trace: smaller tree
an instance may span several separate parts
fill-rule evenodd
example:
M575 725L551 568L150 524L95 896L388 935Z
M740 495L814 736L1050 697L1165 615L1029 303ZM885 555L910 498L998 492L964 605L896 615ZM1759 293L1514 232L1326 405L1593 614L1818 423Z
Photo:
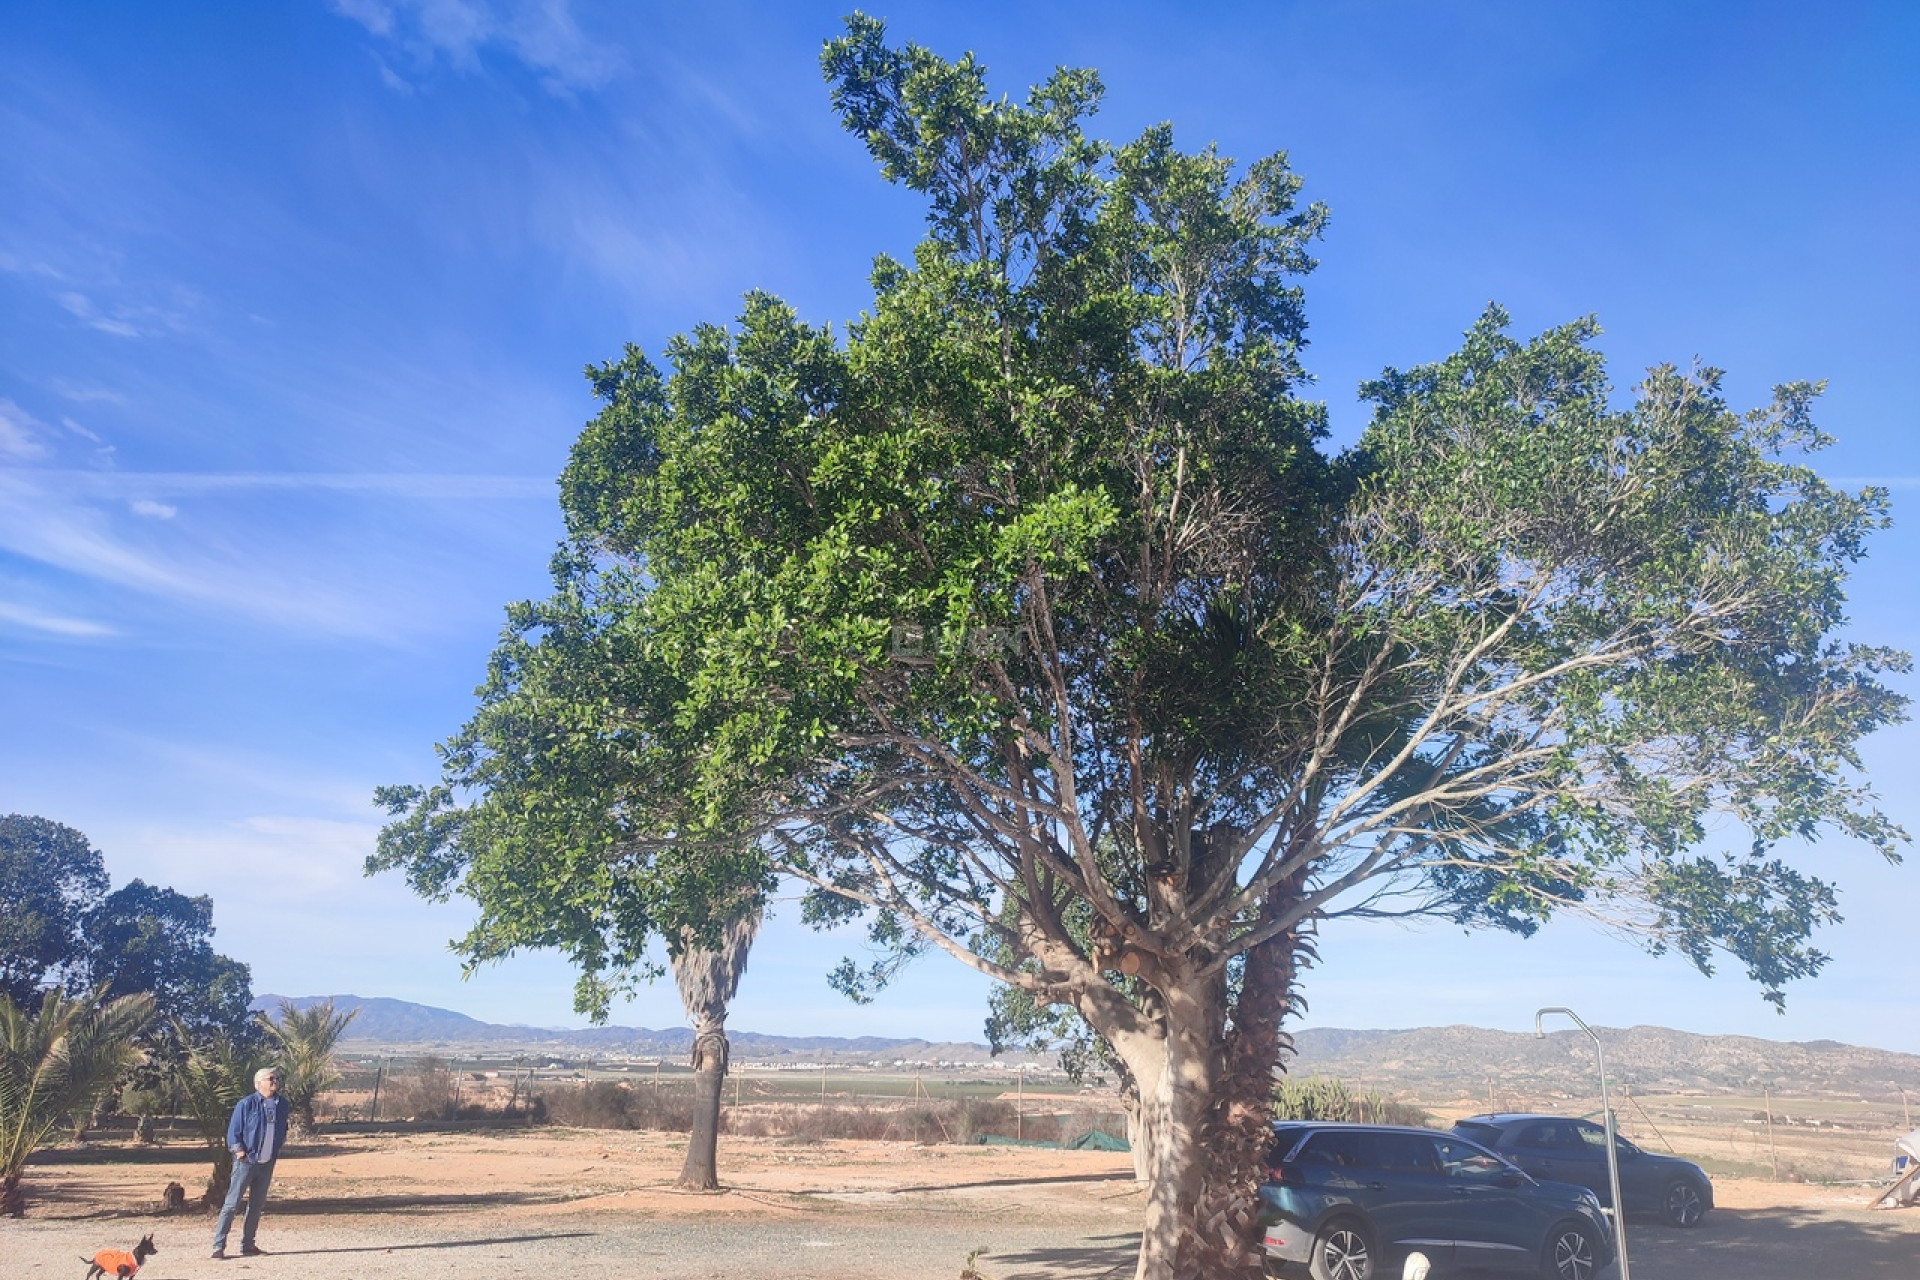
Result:
M297 1134L311 1134L316 1126L314 1107L318 1095L338 1082L340 1078L332 1059L334 1048L359 1009L337 1014L331 998L302 1009L284 999L279 1005L280 1017L277 1022L263 1013L258 1016L258 1023L274 1044L282 1075L280 1095L288 1103L290 1124Z
M129 1087L157 1093L182 1072L190 1042L223 1038L257 1053L264 1040L251 1015L252 992L249 966L213 951L213 901L208 895L190 896L136 879L107 895L85 915L81 927L85 948L85 973L91 983L103 986L109 998L145 991L154 995L157 1016L143 1039L148 1059L128 1080Z
M222 1204L230 1186L234 1156L225 1139L234 1106L254 1088L254 1073L268 1062L258 1037L245 1040L221 1033L194 1040L187 1028L176 1022L173 1027L175 1041L185 1048L176 1072L185 1098L213 1162L204 1198L208 1205Z
M748 909L730 919L711 942L693 929L683 930L670 957L673 974L694 1033L692 1063L695 1076L695 1105L688 1149L679 1184L698 1191L717 1189L717 1138L722 1098L730 1051L725 1025L730 1001L736 993L752 941L763 919L763 905L757 895Z
M190 896L136 879L110 894L86 915L83 923L89 975L94 985L104 984L110 997L142 991L153 992L162 1021L155 1029L170 1035L177 1026L193 1037L243 1035L251 1022L251 974L247 965L212 951L213 903L208 895Z
M71 999L52 989L44 993L37 1014L28 1014L8 996L0 993L0 1213L19 1218L27 1202L20 1185L25 1163L67 1117L84 1113L143 1057L134 1041L153 1017L154 1001L149 994L131 995L101 1002L100 991L87 999Z

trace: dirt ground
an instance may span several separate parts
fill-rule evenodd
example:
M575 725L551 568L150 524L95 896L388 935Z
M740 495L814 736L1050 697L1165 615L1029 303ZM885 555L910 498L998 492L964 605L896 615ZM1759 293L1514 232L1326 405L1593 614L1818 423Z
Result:
M720 1150L725 1192L699 1196L674 1189L685 1139L666 1134L542 1129L420 1134L338 1134L288 1152L278 1173L259 1240L270 1256L223 1262L209 1260L210 1214L156 1212L167 1181L199 1190L207 1164L185 1145L140 1151L117 1146L43 1153L28 1169L32 1206L24 1220L0 1222L0 1280L81 1277L84 1255L153 1234L159 1247L140 1280L297 1275L304 1280L390 1280L452 1270L466 1280L608 1274L681 1280L739 1276L871 1280L959 1276L970 1257L989 1280L1116 1280L1130 1275L1142 1200L1126 1154L1006 1147L917 1146L905 1143L728 1138ZM1920 1210L1868 1213L1872 1191L1717 1179L1717 1209L1702 1228L1688 1232L1631 1222L1630 1261L1638 1280L1910 1280L1920 1273Z

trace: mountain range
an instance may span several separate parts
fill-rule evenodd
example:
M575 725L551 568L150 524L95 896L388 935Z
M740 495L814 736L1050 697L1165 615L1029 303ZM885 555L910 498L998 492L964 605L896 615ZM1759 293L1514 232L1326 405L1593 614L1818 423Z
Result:
M1501 1092L1527 1095L1591 1093L1595 1077L1592 1041L1579 1031L1555 1031L1543 1037L1459 1025L1405 1030L1309 1028L1296 1032L1289 1075L1328 1075L1387 1092L1410 1092L1426 1098L1485 1095L1494 1081ZM1711 1036L1658 1027L1638 1026L1626 1029L1598 1028L1612 1079L1642 1093L1758 1093L1763 1090L1898 1100L1902 1090L1920 1100L1920 1056L1844 1044L1836 1041L1781 1042L1741 1036ZM268 994L255 999L254 1008L272 1010L284 1002L303 1009L331 998L338 1010L359 1010L343 1041L397 1052L462 1050L489 1053L540 1053L563 1056L679 1056L690 1052L690 1028L607 1027L567 1029L495 1024L444 1009L390 998L350 995L287 997ZM882 1037L780 1036L730 1029L733 1055L742 1060L908 1060L965 1064L992 1060L985 1044Z

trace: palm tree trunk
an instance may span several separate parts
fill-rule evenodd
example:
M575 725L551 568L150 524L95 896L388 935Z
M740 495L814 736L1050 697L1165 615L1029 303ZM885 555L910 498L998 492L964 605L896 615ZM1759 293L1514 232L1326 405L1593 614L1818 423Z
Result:
M230 1187L234 1160L232 1154L223 1141L213 1152L213 1164L203 1201L209 1206L217 1208L223 1204Z
M717 1142L724 1084L730 1048L722 1019L701 1018L697 1027L692 1059L694 1073L695 1097L691 1133L679 1185L696 1190L714 1190L718 1188L717 1169Z
M1265 1274L1263 1252L1258 1241L1258 1189L1270 1143L1274 1080L1291 1045L1281 1029L1285 1015L1297 1006L1299 972L1313 957L1312 939L1297 927L1283 932L1249 952L1225 1045L1212 1110L1202 1134L1204 1180L1195 1214L1190 1265L1195 1273L1213 1280L1259 1280ZM1267 913L1271 916L1299 890L1297 882L1280 885L1268 899Z

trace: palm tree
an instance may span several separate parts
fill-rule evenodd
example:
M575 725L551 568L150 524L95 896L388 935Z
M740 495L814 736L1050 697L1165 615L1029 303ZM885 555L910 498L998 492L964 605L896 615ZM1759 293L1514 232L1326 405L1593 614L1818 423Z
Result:
M0 1213L20 1217L27 1202L19 1185L26 1160L66 1117L84 1113L126 1073L145 1057L133 1042L154 1015L154 997L145 992L100 1003L105 987L82 999L69 999L56 990L46 991L37 1014L29 1015L5 995L0 995Z
M254 1073L268 1062L263 1050L221 1033L203 1040L191 1040L186 1028L176 1025L176 1033L186 1049L177 1073L188 1106L205 1141L213 1164L204 1198L208 1205L222 1204L231 1182L233 1155L226 1141L227 1126L236 1103L254 1089Z
M288 1103L290 1124L295 1132L305 1136L315 1129L314 1105L318 1095L340 1081L332 1059L334 1047L359 1009L337 1015L331 998L301 1010L290 1001L281 1001L279 1022L260 1013L257 1020L276 1045L282 1077L280 1094Z
M689 1145L679 1184L695 1190L717 1190L717 1138L723 1086L728 1064L729 1044L725 1031L728 1008L743 974L750 945L762 921L763 903L756 897L749 908L722 927L716 947L701 946L692 930L682 930L678 946L671 950L670 962L683 1004L694 1031L692 1062L695 1075L695 1105Z

